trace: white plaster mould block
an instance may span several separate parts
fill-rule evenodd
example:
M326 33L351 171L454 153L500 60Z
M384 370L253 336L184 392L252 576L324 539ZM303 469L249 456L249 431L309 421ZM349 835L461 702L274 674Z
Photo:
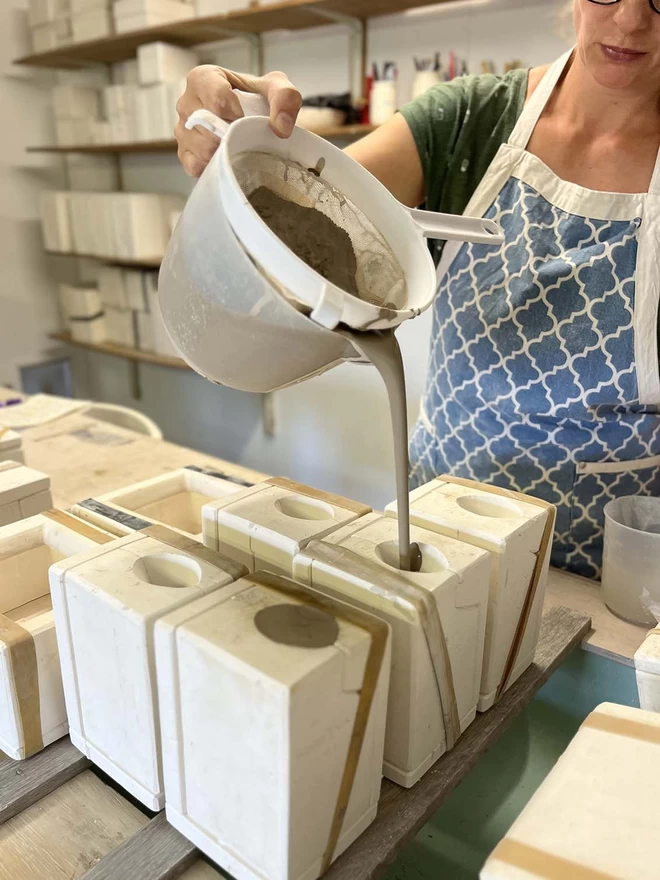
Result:
M294 558L310 540L319 539L356 520L359 516L370 512L370 508L341 498L284 480L278 486L266 481L231 497L220 499L203 507L203 527L204 543L247 566L250 571L264 569L290 577Z
M364 677L373 643L371 632L355 622L355 611L337 603L326 611L309 606L311 592L273 575L258 573L160 620L155 630L168 821L237 880L314 880L319 876L328 844L361 694L370 691ZM373 696L354 780L334 855L339 856L375 818L380 790L390 654L388 628L371 619L379 629L384 650L381 666L373 666ZM281 587L295 590L294 594L280 592Z
M36 514L53 507L50 489L50 478L44 474L13 461L1 461L0 466L0 525L6 525L17 520Z
M64 515L65 522L57 521L41 514L0 528L0 614L28 632L33 639L35 652L41 737L44 747L65 735L68 727L48 576L49 567L56 562L95 547L100 542L108 540L108 536L84 523L78 523L84 534L77 530L75 518ZM24 730L16 682L16 672L12 665L9 647L0 634L0 749L15 761L26 758ZM6 630L0 618L0 630Z
M476 716L483 655L488 596L489 556L485 551L417 527L411 528L411 538L422 548L423 562L420 573L402 572L399 568L397 521L392 518L373 513L310 546L295 557L293 568L294 579L322 592L370 611L389 623L392 629L392 672L389 699L384 772L389 779L406 787L413 786L447 749L448 741L443 713L449 713L450 700L441 696L443 676L453 683L456 703L455 725L459 736ZM442 650L442 639L425 630L424 618L431 618L407 599L410 586L429 595L437 610L436 622L445 638L447 653Z
M242 570L226 560L226 568L211 563L139 532L51 567L50 580L72 742L94 762L147 807L156 811L164 806L153 637L155 620L203 595L230 584Z
M660 626L649 633L646 639L637 651L634 658L640 705L642 709L656 712L660 712Z
M436 533L446 535L487 550L491 555L490 594L479 711L485 711L495 703L499 686L504 674L509 654L536 566L549 513L547 509L534 504L507 498L490 492L437 479L410 493L411 522ZM550 543L541 564L540 577L526 627L515 664L507 680L507 687L511 686L532 663L539 637L550 558ZM395 502L386 508L388 515L396 516L397 506Z
M18 432L0 427L0 462L9 461L13 461L20 464L24 464L24 455L22 449L22 441L21 436Z

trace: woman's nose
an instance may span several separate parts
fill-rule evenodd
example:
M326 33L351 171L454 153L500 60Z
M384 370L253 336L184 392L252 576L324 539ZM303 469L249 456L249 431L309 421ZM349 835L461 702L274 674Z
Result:
M614 20L617 26L624 35L628 36L642 31L646 31L654 24L652 19L656 14L650 7L648 0L625 0L616 5L614 9Z

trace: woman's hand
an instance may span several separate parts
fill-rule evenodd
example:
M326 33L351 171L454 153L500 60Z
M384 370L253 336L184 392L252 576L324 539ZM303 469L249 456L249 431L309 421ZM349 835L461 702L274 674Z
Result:
M272 72L261 77L237 73L212 65L203 65L193 69L188 75L186 90L176 105L179 118L175 131L178 147L178 158L189 176L199 177L214 154L219 144L219 139L201 126L189 131L185 128L186 121L195 110L207 109L222 119L231 122L244 115L234 89L263 95L269 101L271 126L278 136L285 138L291 136L302 102L302 96L283 72Z

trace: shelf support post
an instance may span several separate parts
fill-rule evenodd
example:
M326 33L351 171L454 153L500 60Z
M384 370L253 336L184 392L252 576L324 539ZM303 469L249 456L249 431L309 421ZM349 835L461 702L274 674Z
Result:
M304 8L312 14L325 20L347 26L349 33L349 82L353 103L356 107L365 98L364 91L366 64L366 22L362 19L329 9L315 6L307 6Z
M248 44L250 59L249 63L251 70L249 71L259 76L264 74L264 59L262 35L253 33L229 29L215 26L210 26L207 31L215 34L221 39L231 39L236 38L244 40Z

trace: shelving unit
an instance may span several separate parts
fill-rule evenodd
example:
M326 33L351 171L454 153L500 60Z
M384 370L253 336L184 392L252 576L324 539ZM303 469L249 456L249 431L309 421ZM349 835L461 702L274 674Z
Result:
M88 154L123 154L177 152L177 142L173 139L169 140L120 144L65 146L53 145L28 147L26 152L35 153L67 154L71 153ZM319 136L326 139L356 139L376 130L377 126L356 124L352 125L337 126L314 132Z
M126 359L134 362L147 363L184 370L190 369L182 359L172 356L160 355L154 352L142 351L109 342L101 343L89 343L73 340L70 334L65 332L49 333L49 338L72 346L96 352Z
M161 263L161 259L147 260L134 260L119 258L104 257L94 254L88 254L75 252L43 251L49 256L76 258L97 260L108 265L118 266L123 268L134 269L152 270L160 268Z
M363 22L368 18L399 13L452 0L285 0L281 2L216 16L191 19L133 32L114 35L103 39L63 46L46 52L28 55L17 60L17 64L50 68L77 69L86 64L111 63L133 57L138 46L149 42L164 40L183 46L189 46L242 36L257 36L273 30L299 30L330 22Z

